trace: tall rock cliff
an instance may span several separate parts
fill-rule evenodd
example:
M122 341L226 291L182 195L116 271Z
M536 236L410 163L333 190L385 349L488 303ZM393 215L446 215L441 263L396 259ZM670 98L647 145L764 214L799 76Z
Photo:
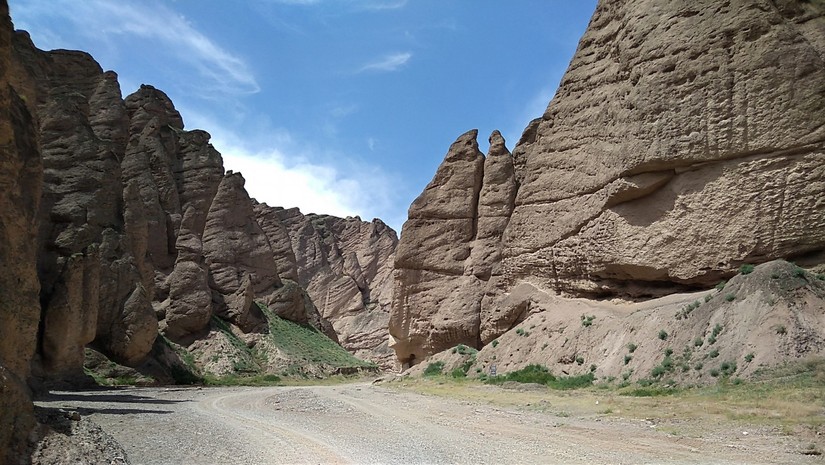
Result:
M27 381L30 373L30 363L36 351L38 323L40 319L40 283L37 277L37 246L30 238L37 236L37 214L40 201L43 166L39 155L34 117L25 102L13 87L15 79L11 54L12 28L7 4L0 2L0 186L0 261L3 265L3 271L0 275L0 412L0 463L17 464L25 454L28 437L35 424Z
M400 361L414 361L457 343L488 343L526 317L530 301L510 294L515 287L525 283L541 291L570 296L647 298L711 285L732 275L740 265L784 258L811 264L825 262L825 218L822 201L825 185L825 7L821 2L748 0L680 2L657 2L646 0L602 0L554 97L543 116L531 122L513 151L514 184L487 181L487 165L473 149L475 134L465 134L451 149L432 182L412 206L396 255L395 287L390 329ZM483 192L494 192L503 184L502 199L517 189L511 211L504 200L496 200L498 216L491 216Z
M0 41L0 87L3 185L0 252L5 268L0 277L4 297L0 314L0 371L5 402L17 403L4 410L3 422L32 421L26 383L37 388L88 381L83 369L85 350L92 347L119 364L153 369L160 355L172 353L167 339L184 347L216 334L248 351L272 328L257 301L281 317L316 329L366 358L392 365L386 329L389 304L389 266L398 239L383 223L318 216L258 214L263 207L248 196L241 173L224 172L222 157L209 142L206 131L184 129L183 119L165 93L147 84L123 99L115 72L105 71L87 53L63 50L39 51L25 32L13 32L6 3L2 1ZM4 423L1 444L12 442Z

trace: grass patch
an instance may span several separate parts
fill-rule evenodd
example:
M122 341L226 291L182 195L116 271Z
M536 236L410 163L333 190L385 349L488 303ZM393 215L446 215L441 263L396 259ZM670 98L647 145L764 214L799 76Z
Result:
M290 358L294 362L284 371L302 373L304 366L308 364L324 366L337 369L376 369L375 364L355 357L325 335L313 327L301 325L279 317L269 310L265 305L258 304L268 320L270 333L268 338L272 345Z
M423 373L423 376L436 376L442 374L444 366L444 361L439 361L428 364Z

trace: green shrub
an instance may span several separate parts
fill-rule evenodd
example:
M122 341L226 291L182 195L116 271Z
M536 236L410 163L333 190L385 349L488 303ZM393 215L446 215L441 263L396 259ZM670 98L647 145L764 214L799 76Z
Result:
M663 329L659 331L658 336L659 339L665 341L663 340L667 340L668 336L668 333Z
M587 327L591 326L595 318L595 316L589 316L581 315L581 322L582 326Z
M434 376L442 374L444 366L444 361L439 361L435 362L429 364L425 369L423 373L424 376Z
M749 363L750 362L754 359L755 355L751 352L744 356L744 360Z
M496 339L492 341L491 344L493 348L497 347L499 344L499 343L498 339Z
M698 337L694 339L694 346L699 347L701 347L704 343L704 342L703 338L699 337Z
M626 365L634 358L630 355L625 355L624 358L624 364Z
M725 295L725 301L730 302L734 301L736 297L735 294L731 293L729 293Z
M739 270L740 274L745 275L747 275L753 272L755 267L753 264L742 264Z
M722 280L721 282L717 284L715 288L716 288L717 291L722 291L725 287L727 283L725 280Z
M711 299L712 301L712 296L713 295L709 294L705 296L704 300L706 303L710 301Z
M714 349L708 354L710 358L714 358L718 357L719 353L718 350Z
M669 347L667 347L664 352L665 356L668 357L672 355L673 353L673 349Z
M464 371L462 367L454 368L451 372L451 377L454 378L466 378L467 374L466 371Z
M582 365L584 362L584 358L581 356L577 356L575 360L578 365Z
M785 326L783 325L777 325L775 329L777 335L785 335L787 332L787 330Z
M717 377L720 375L720 371L717 369L711 369L709 373L712 377Z
M637 348L637 346L636 344L631 342L632 343L628 343L626 346L630 354L634 353Z

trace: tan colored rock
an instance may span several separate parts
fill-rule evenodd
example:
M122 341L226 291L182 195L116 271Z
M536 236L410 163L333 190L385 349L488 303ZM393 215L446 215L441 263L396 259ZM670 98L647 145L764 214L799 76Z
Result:
M402 364L413 364L433 354L461 343L474 347L479 345L480 299L484 283L473 274L471 251L477 232L479 195L482 189L484 158L477 145L477 131L473 130L462 135L451 147L432 181L410 207L409 219L404 225L395 258L393 301L389 325L391 344ZM490 210L494 209L494 203L488 195ZM491 186L488 192L493 192L495 188Z
M210 274L210 287L214 290L215 312L228 318L245 332L266 330L263 316L252 302L256 295L268 294L282 285L267 237L256 221L250 198L243 187L244 181L240 173L228 172L222 180L207 215L203 236L203 251Z
M208 271L204 261L201 238L195 231L197 224L196 208L190 206L184 214L176 243L177 257L174 269L168 278L170 290L165 309L163 333L173 341L181 341L202 331L208 326L212 313L212 296L208 283Z
M388 346L389 336L387 331L392 285L391 277L392 257L397 244L396 233L378 219L366 223L359 218L341 218L325 215L303 215L297 208L287 209L269 207L260 203L255 209L259 222L267 233L279 264L288 270L288 276L294 274L319 312L322 322L329 321L343 347L360 358L373 361L386 368L394 368L394 356Z
M820 3L782 0L769 9L748 0L660 4L647 0L601 1L555 96L542 117L530 123L513 152L516 193L512 213L485 220L483 198L478 202L478 229L432 212L475 199L475 193L430 188L464 182L477 171L439 168L435 180L412 206L396 260L394 310L391 328L400 360L445 346L427 331L428 322L453 314L442 298L455 288L470 302L480 302L480 341L488 343L527 317L525 302L513 302L513 292L525 285L553 294L596 297L619 296L647 298L708 286L734 274L739 265L786 257L812 264L825 261L825 218L822 214L825 168L825 10ZM441 292L435 272L467 277L467 268L459 272L458 262L469 255L472 273L485 281L477 292L446 277Z
M690 286L713 284L744 262L760 262L779 257L794 257L821 251L825 242L817 198L822 194L821 178L825 115L823 111L825 80L822 33L811 32L825 28L822 6L784 1L767 10L745 0L723 4L707 1L655 9L645 1L600 4L556 95L526 144L516 149L521 182L512 219L506 231L503 266L509 283L525 280L563 292L588 295L627 294L657 295ZM615 183L637 183L639 175L649 176L629 199L613 194Z

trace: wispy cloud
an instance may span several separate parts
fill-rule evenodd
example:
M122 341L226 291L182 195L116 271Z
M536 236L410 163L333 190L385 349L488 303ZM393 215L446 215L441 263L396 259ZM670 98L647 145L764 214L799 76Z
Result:
M15 21L24 27L30 27L47 37L51 32L48 24L41 20L45 18L53 18L71 26L73 35L83 36L88 39L110 41L117 37L130 37L155 42L152 53L165 53L193 68L201 78L203 87L222 92L236 94L257 93L260 88L248 65L234 53L225 49L198 30L183 17L159 2L115 2L103 0L33 0L14 7ZM50 44L37 44L45 47Z
M401 52L387 55L378 60L367 64L358 69L358 73L371 71L388 72L396 71L408 63L412 57L412 53L408 52Z

